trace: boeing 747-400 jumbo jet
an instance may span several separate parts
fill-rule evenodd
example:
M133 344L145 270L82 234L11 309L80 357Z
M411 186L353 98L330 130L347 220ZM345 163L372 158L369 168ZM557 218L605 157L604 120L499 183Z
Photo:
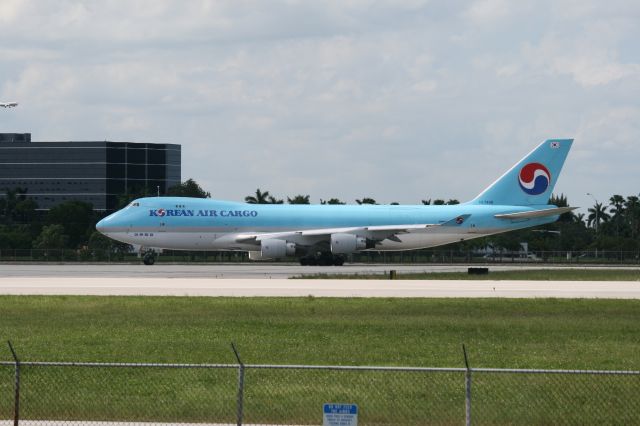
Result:
M297 256L302 264L343 264L345 255L365 250L392 251L426 248L554 222L562 214L575 208L549 205L548 201L573 141L569 139L551 139L542 143L471 201L456 205L291 205L252 204L196 198L174 197L140 198L100 221L96 226L97 230L110 238L140 247L145 264L154 264L156 252L162 249L189 250L224 250L247 251L251 260L263 260Z
M0 102L0 107L7 108L17 107L18 105L18 103L16 102Z

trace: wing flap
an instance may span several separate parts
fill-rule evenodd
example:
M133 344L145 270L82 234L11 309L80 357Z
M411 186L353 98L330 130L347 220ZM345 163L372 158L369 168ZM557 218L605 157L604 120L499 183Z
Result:
M454 226L460 226L471 215L465 214L439 224L411 224L389 225L381 225L357 227L329 228L310 229L304 230L267 233L263 233L241 234L236 236L235 241L239 243L254 243L258 244L261 241L269 239L279 239L297 237L327 237L332 234L341 233L363 234L375 239L397 238L396 235L406 233L417 230L425 230L432 228Z
M292 237L319 237L330 236L331 234L344 233L383 233L391 235L398 233L404 233L414 229L425 229L431 226L438 226L431 224L425 224L421 225L405 225L383 226L361 227L329 228L325 228L304 230L268 233L243 234L236 236L235 241L241 243L258 243L263 240L270 239L274 239Z

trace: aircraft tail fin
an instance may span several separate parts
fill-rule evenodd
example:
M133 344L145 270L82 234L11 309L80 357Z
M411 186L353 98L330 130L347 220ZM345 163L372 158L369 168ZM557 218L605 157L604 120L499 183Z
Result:
M561 170L574 139L549 139L542 143L471 201L467 204L496 205L546 205L552 193Z

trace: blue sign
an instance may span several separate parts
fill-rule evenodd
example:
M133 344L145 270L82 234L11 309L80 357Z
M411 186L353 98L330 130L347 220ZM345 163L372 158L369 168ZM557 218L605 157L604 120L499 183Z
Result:
M353 404L327 403L323 405L323 426L357 426L358 405Z

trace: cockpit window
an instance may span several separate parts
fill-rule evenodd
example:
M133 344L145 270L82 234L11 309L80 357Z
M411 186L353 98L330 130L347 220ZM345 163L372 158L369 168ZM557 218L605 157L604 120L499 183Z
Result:
M140 203L139 205L139 202L134 202L130 203L127 207L139 207Z

